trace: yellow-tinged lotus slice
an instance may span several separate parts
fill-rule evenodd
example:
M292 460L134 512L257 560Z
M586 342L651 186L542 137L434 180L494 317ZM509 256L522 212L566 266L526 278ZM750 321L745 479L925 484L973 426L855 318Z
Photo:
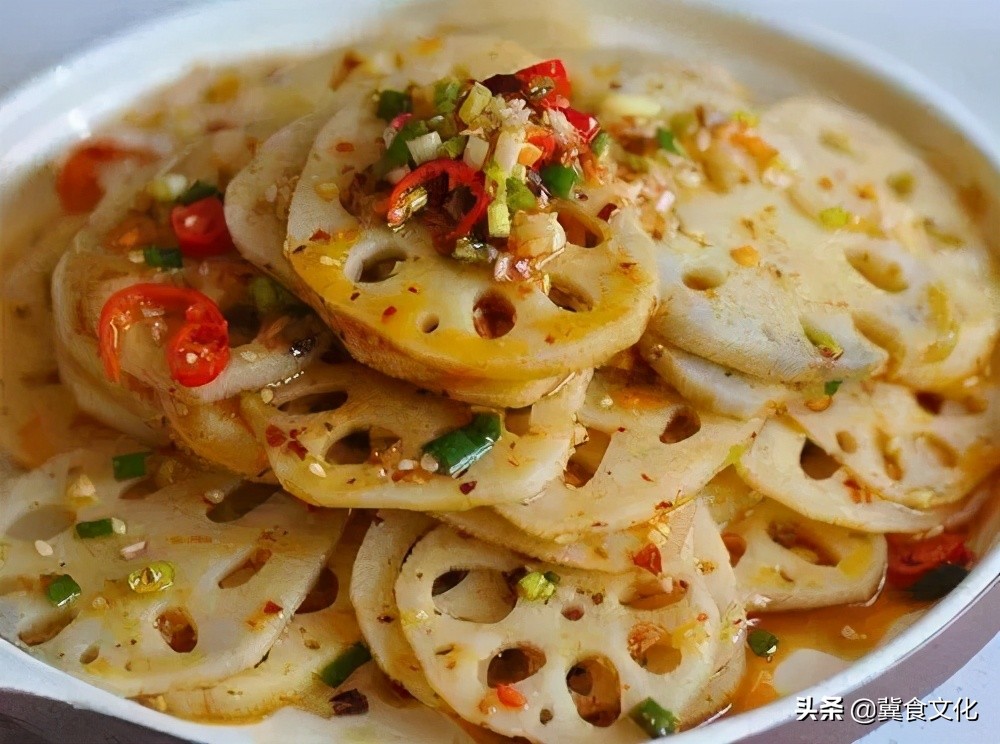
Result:
M845 384L832 398L831 405L822 411L814 411L802 403L791 406L788 412L809 437L854 476L858 482L880 494L883 498L914 508L925 508L959 502L1000 463L1000 387L994 384L977 392L969 388L966 401L954 401L881 382Z
M373 657L385 674L401 685L419 701L431 707L438 708L442 705L441 700L427 682L422 669L402 631L402 619L396 604L394 587L402 565L413 545L437 524L434 520L420 513L389 510L382 510L377 514L365 536L353 566L350 589L351 601L357 612L357 620Z
M112 455L137 450L136 444L121 443L63 455L12 483L2 502L0 521L6 551L0 573L0 633L42 660L87 681L127 697L159 694L178 685L208 685L257 664L287 625L289 613L272 612L269 604L294 609L307 593L344 526L344 511L313 512L272 486L242 486L233 475L199 474L143 496L135 480L115 481L112 471ZM78 536L75 524L111 519L112 533L86 539ZM79 595L59 607L56 603L72 594L66 575L79 587ZM205 498L226 497L216 506Z
M887 547L885 538L881 534L864 533L811 520L771 499L765 499L742 518L727 525L724 536L734 556L736 577L744 594L747 608L758 611L778 611L804 609L867 601L878 590L886 568Z
M733 628L742 626L741 611L732 615L719 606L706 577L694 565L700 553L693 539L685 559L665 564L661 577L638 569L628 574L608 575L533 562L503 549L463 537L446 527L437 527L414 546L395 585L404 632L435 691L463 718L508 736L525 736L532 740L640 742L649 738L627 715L633 706L650 697L688 723L688 712L699 706L723 659L733 657ZM526 578L512 589L505 576L526 570ZM725 557L711 572L732 573ZM716 529L708 520L722 554L726 555ZM540 576L543 597L533 590ZM509 686L497 695L500 683Z
M751 418L771 413L796 395L796 391L790 387L752 377L732 369L727 368L659 340L655 333L647 332L640 341L639 347L644 358L655 371L684 397L699 408L738 418Z
M349 596L351 573L365 528L364 519L354 518L349 524L314 586L298 606L277 610L291 619L286 630L278 637L259 663L244 671L210 686L194 687L186 685L168 690L163 696L163 702L171 713L189 718L246 719L262 716L288 705L325 712L332 690L319 678L319 673L346 650L361 640L361 634Z
M507 548L532 558L560 565L612 573L623 573L634 568L633 557L651 543L657 546L664 560L678 556L690 529L694 515L694 503L690 502L659 519L654 524L640 525L621 532L581 535L569 541L560 541L533 536L519 529L494 510L486 508L479 508L461 512L441 512L434 516L453 527L482 541Z
M763 419L739 420L696 410L652 375L652 381L635 382L615 369L598 370L587 391L586 400L577 419L588 430L589 440L576 448L563 475L548 484L539 497L528 502L497 507L498 511L521 530L539 537L568 540L584 533L614 533L656 519L695 495L723 468L733 463L763 423Z
M315 365L290 384L267 390L268 404L257 392L243 396L242 409L265 446L274 474L287 490L308 502L323 506L428 510L456 510L520 500L538 493L560 472L570 454L576 427L574 416L582 403L590 372L576 374L557 391L526 410L495 413L501 418L501 437L483 457L455 477L427 470L421 466L424 445L471 422L474 412L467 404L445 399L354 364Z
M988 489L981 487L963 501L926 509L911 508L882 497L878 492L863 485L843 467L827 466L825 470L808 474L800 463L807 438L788 418L770 419L759 433L752 448L742 456L738 466L741 477L756 490L811 519L863 532L881 532L918 533L943 525L947 528L962 524L971 518L988 495Z
M568 244L543 267L554 290L528 283L496 282L489 270L440 255L424 228L410 224L397 233L377 224L361 225L340 202L354 175L379 157L378 141L385 124L375 117L370 100L372 84L361 82L355 102L339 111L320 133L292 200L286 256L310 293L305 298L341 336L350 353L360 361L393 376L402 377L432 389L452 391L452 381L486 388L494 381L525 384L555 378L598 364L638 339L655 302L656 281L651 244L629 211L622 211L605 224L566 204L552 206L568 219L587 221L585 245ZM573 298L571 310L558 304L563 294Z

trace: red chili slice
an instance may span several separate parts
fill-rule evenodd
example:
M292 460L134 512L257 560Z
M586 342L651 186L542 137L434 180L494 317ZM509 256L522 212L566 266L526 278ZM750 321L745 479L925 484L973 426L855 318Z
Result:
M526 88L531 88L538 82L546 78L551 79L555 88L536 101L541 105L548 108L560 108L568 106L572 91L571 84L563 62L559 59L551 59L525 68L514 73Z
M955 533L943 533L935 537L914 542L908 535L887 535L889 546L889 560L887 578L895 587L906 588L912 585L924 575L941 564L948 563L965 566L973 560L974 556L964 544L964 535Z
M658 576L662 573L662 557L658 548L654 544L649 543L633 556L633 562L636 566L644 569Z
M450 240L455 240L469 234L475 225L486 213L490 200L485 188L483 173L475 170L463 162L445 158L423 163L398 182L389 196L387 219L389 226L396 227L404 223L408 215L402 203L403 197L406 193L443 175L447 175L449 192L463 186L469 189L475 199L475 203L446 237Z
M512 685L500 683L496 685L495 689L499 702L505 707L513 709L523 709L527 704L527 700L525 696Z
M551 160L555 152L557 144L555 136L551 131L540 128L530 129L527 138L527 142L539 148L542 152L542 154L532 167L536 170Z
M185 206L179 204L171 211L171 223L182 253L193 258L202 258L223 254L233 250L234 245L226 223L223 204L217 197L210 196Z
M561 109L569 122L580 134L584 142L589 144L594 138L600 130L600 125L598 121L594 116L570 107Z
M133 158L141 163L151 162L155 156L151 151L121 145L111 140L98 140L85 143L73 152L60 169L56 181L56 188L63 210L69 214L82 213L92 210L105 194L99 179L101 168L107 164Z
M113 294L104 304L98 324L99 350L106 376L113 382L119 381L121 340L125 332L145 315L144 311L184 312L184 324L171 336L166 345L166 356L172 379L186 387L197 387L213 381L227 366L230 355L228 325L217 305L209 298L196 290L161 284L145 283L127 287Z

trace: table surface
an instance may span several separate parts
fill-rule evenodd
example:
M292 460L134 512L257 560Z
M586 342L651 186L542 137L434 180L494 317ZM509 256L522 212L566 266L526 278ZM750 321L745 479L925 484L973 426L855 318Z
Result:
M928 0L710 0L715 4L779 20L812 23L874 45L902 60L951 93L1000 136L1000 0L951 0L947 3ZM1000 741L1000 716L994 700L1000 688L997 671L1000 666L1000 623L1000 587L995 589L921 652L861 691L866 698L900 697L904 702L916 693L926 701L968 698L979 701L977 722L889 722L870 732L864 727L846 722L806 722L787 726L774 733L754 739L763 742L844 742L863 738L864 744L935 743L946 737L952 743ZM145 3L132 0L36 0L30 3L1 0L0 11L0 94L68 56L132 25L181 8L214 0L159 0ZM0 726L0 742L28 744L27 734Z

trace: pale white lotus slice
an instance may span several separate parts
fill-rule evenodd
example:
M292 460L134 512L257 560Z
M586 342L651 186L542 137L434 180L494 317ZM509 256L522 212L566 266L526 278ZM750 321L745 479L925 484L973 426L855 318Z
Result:
M971 518L988 494L987 489L981 488L963 501L926 509L915 509L883 498L876 491L866 488L849 472L841 467L831 472L807 474L800 462L808 438L788 418L770 419L760 432L750 450L743 455L738 465L741 477L756 490L811 519L863 532L882 532L917 533L942 525L949 527L959 525Z
M664 561L678 555L691 527L695 504L691 502L658 519L655 524L641 525L619 532L584 534L567 541L547 539L529 534L519 529L495 510L487 508L478 508L461 512L441 512L434 515L459 531L473 536L480 540L512 550L535 559L565 566L612 573L622 573L633 569L633 557L654 540Z
M610 575L529 562L514 553L462 536L446 527L437 527L414 546L396 583L396 597L405 633L433 688L463 718L508 736L525 736L531 740L589 742L640 742L649 738L627 715L631 708L649 697L681 716L708 687L720 657L723 618L701 574L689 561L677 568L668 563L661 578L639 570L628 574ZM549 600L520 598L507 583L510 573L521 570L557 573L559 579ZM498 700L496 684L509 684L526 700L523 707L509 707Z
M169 712L186 718L244 720L262 716L288 705L309 709L321 700L325 709L333 691L317 675L350 647L361 641L361 634L349 596L352 569L365 529L364 519L353 518L314 585L299 607L277 610L292 619L261 660L251 668L210 686L194 687L186 685L169 689L163 696L163 702Z
M264 444L274 473L283 487L306 501L323 506L425 510L457 510L524 499L540 492L561 470L571 450L576 427L574 416L582 403L590 372L576 375L557 392L539 401L527 411L498 412L502 419L501 438L482 458L454 477L421 468L423 445L472 421L473 412L467 404L444 399L355 364L315 365L295 381L267 392L269 404L258 393L244 395L243 410ZM359 454L345 451L356 438L368 436Z
M965 401L948 400L888 383L873 382L846 384L833 396L830 407L818 413L801 404L790 406L788 412L809 437L852 473L861 484L876 491L884 498L915 508L925 508L960 501L1000 463L1000 387L994 384Z
M717 525L722 527L745 513L764 497L745 483L738 473L735 464L724 469L707 484L698 495L698 502L706 506Z
M112 472L112 455L142 448L124 443L65 454L12 483L0 509L5 561L0 569L0 634L55 667L124 696L159 694L174 686L208 684L245 670L261 660L288 622L288 614L270 612L268 602L286 609L296 607L307 593L343 526L344 512L311 510L272 486L244 486L233 476L203 473L144 496L133 481L115 481ZM46 581L66 573L82 588L78 599L56 608L46 595ZM73 524L108 518L117 521L118 533L84 540L76 535Z
M634 383L617 371L609 368L595 373L578 420L589 432L589 440L576 448L563 475L548 484L539 497L527 502L496 507L503 516L526 533L549 539L567 539L586 533L613 533L654 519L697 494L720 470L733 462L764 422L758 418L743 421L696 410L660 381Z
M745 596L748 609L767 612L821 607L867 601L877 591L884 576L887 560L887 544L882 534L866 533L811 520L773 500L765 499L740 519L727 526L725 536L734 552L736 577Z
M386 125L375 117L371 101L371 84L360 83L355 101L346 103L320 133L297 186L290 210L286 256L308 290L305 298L340 336L354 358L383 372L469 400L469 391L502 381L524 400L514 383L538 385L600 363L637 340L654 306L657 281L651 244L629 211L621 211L606 224L565 203L552 208L587 223L585 246L571 243L545 265L553 290L527 283L497 282L486 268L461 263L436 251L426 230L414 223L395 233L383 224L363 225L342 206L342 196L356 174L380 157L378 142ZM564 294L573 298L571 310L558 303Z
M722 414L739 418L750 418L768 414L796 395L796 391L790 387L752 377L738 371L722 366L662 341L652 332L648 332L640 339L639 348L644 358L656 372L685 398L700 408Z
M381 510L377 515L364 538L353 567L350 588L351 601L357 613L357 621L374 659L387 676L400 684L418 700L426 705L437 708L442 705L440 698L428 684L421 667L402 631L403 619L397 607L395 596L395 584L404 561L415 543L435 526L434 520L420 513L394 510Z

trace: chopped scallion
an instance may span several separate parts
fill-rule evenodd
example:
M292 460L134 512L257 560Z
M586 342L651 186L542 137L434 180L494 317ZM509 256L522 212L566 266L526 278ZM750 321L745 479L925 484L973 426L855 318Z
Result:
M414 163L418 166L435 159L438 157L438 152L442 145L441 136L435 131L431 131L426 134L414 138L407 142L407 147Z
M127 580L130 588L137 593L143 594L161 591L166 589L173 585L175 577L175 569L171 563L164 561L154 561L148 565L129 574Z
M328 686L335 688L344 683L352 673L365 664L371 661L372 657L365 643L359 642L351 646L323 668L318 674L319 678Z
M102 537L114 534L114 527L111 517L99 520L80 522L75 525L75 531L80 538L87 539Z
M468 137L459 135L446 140L442 143L438 151L439 157L446 157L452 159L456 159L463 154Z
M407 143L411 140L427 134L429 130L425 122L410 120L403 125L387 148L385 153L376 165L375 171L378 178L382 178L391 171L408 164L410 160L410 153Z
M470 90L461 106L459 110L459 117L465 124L471 124L483 111L492 99L492 94L489 89L480 83L476 82Z
M177 198L177 202L182 205L189 205L193 203L209 197L221 197L221 193L217 187L211 184L197 180Z
M600 131L595 137L591 143L591 151L596 158L601 159L609 152L612 141L611 135L605 131Z
M676 138L675 134L671 130L661 127L656 130L656 138L659 148L678 155L685 155L685 151Z
M823 226L830 230L839 229L845 227L850 223L852 217L851 213L839 206L835 206L824 209L819 212L819 219Z
M505 199L498 198L489 205L487 212L487 220L489 233L490 237L500 238L509 236L511 224L510 213Z
M508 209L512 212L531 210L537 208L537 198L523 182L511 177L506 180L507 204Z
M438 472L453 476L467 469L489 452L501 437L501 428L500 417L496 414L478 413L470 424L447 433L424 445L423 452L430 455L438 464Z
M455 111L460 90L460 84L456 79L450 78L438 80L434 87L434 109L439 114L449 114Z
M824 385L824 393L828 396L832 396L836 394L842 384L842 380L833 380L827 381Z
M65 574L52 577L45 589L46 596L52 605L56 607L62 607L74 601L82 594L82 590L78 583L70 576Z
M671 711L664 708L651 698L647 698L630 710L629 716L648 736L656 738L672 734L676 732L678 720Z
M167 248L155 246L151 246L143 249L143 254L146 265L156 268L183 268L182 254L179 248Z
M916 179L912 172L904 171L889 175L886 179L886 183L894 192L899 197L904 199L912 195L916 184Z
M553 194L562 198L569 198L572 196L573 188L579 179L579 176L574 169L569 167L558 164L552 164L543 168L540 174L543 183L548 190Z
M768 631L761 629L755 629L748 634L747 641L748 645L755 655L762 658L770 658L776 653L778 646L778 638Z
M116 481L122 481L145 476L146 474L146 459L153 453L146 451L123 454L112 458L113 475Z
M820 329L807 326L803 329L807 338L813 346L815 346L822 356L834 360L839 359L845 351L832 335Z
M412 112L412 100L409 94L404 92L393 90L384 90L379 93L376 113L379 118L387 122L391 121L401 114Z
M537 571L531 571L523 576L517 583L517 593L525 599L530 601L547 600L554 595L558 581L558 576L552 572L541 573ZM556 582L549 579L550 574L555 577Z

